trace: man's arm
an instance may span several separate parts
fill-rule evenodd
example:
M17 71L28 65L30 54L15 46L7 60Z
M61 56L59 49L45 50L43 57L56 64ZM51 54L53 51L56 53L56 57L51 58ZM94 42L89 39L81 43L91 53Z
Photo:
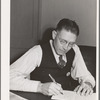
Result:
M16 61L12 64L11 63L10 70L10 89L12 90L27 91L33 92L37 92L37 90L38 84L41 82L37 81L30 80L26 77L36 68L37 65L38 67L41 61L42 52L40 46L36 46L32 48L21 57Z
M35 66L39 66L41 62L42 55L42 51L40 47L41 46L37 46L35 47L34 47L27 52L20 58L10 66L10 90L24 91L31 92L37 92L41 93L45 95L55 95L60 94L60 93L62 90L62 88L60 84L59 83L55 84L54 82L42 83L39 81L31 80L26 77L37 67Z
M80 84L80 85L75 88L75 90L77 93L81 93L83 95L88 95L92 93L93 91L93 87L95 86L95 82L94 78L88 70L84 61L82 55L78 46L76 44L73 49L74 49L75 53L75 57L73 62L73 66L72 70L71 75L74 79L78 79Z

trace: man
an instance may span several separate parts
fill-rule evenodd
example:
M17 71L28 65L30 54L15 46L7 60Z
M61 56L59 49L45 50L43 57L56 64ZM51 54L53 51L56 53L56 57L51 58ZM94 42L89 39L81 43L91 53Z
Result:
M63 92L63 88L65 90L72 90L72 87L71 83L72 79L71 78L78 81L79 85L74 89L78 94L83 95L88 95L93 93L93 88L95 85L95 81L93 77L87 69L80 51L78 46L75 43L77 38L79 34L79 30L78 25L74 21L67 19L62 19L57 25L56 29L53 31L52 32L52 40L51 40L47 43L41 45L37 45L32 48L21 57L15 62L11 65L10 78L10 89L13 90L25 91L34 92L38 92L49 96L53 95L57 95ZM27 77L31 72L31 79L30 81ZM57 82L52 82L55 81ZM50 76L51 74L51 78Z

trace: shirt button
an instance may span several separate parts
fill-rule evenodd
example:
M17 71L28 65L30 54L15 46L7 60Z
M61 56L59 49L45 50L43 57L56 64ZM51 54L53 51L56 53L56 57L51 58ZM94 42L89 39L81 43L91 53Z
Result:
M70 76L70 72L69 71L66 75L66 76Z

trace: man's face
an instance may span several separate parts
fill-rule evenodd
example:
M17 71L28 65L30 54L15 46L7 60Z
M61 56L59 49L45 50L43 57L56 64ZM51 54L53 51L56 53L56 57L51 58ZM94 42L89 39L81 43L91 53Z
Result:
M71 32L64 29L60 30L62 31L57 31L55 36L54 39L54 44L53 42L55 50L58 55L63 55L67 53L73 46L75 43L77 36Z

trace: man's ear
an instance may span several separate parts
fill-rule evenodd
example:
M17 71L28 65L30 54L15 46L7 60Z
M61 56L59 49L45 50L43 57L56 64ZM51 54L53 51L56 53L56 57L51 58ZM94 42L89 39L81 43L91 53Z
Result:
M52 39L54 40L57 34L57 33L54 29L52 32Z

